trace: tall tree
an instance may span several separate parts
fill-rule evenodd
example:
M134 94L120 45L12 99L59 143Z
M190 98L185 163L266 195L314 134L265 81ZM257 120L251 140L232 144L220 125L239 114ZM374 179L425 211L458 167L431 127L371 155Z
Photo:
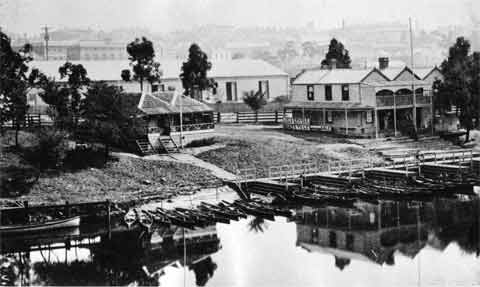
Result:
M463 37L459 37L454 45L450 48L448 58L441 64L441 70L444 77L444 82L440 84L436 83L436 88L438 91L436 100L438 103L436 108L443 110L450 109L451 105L456 105L456 110L461 126L467 130L466 142L468 141L470 130L474 128L476 120L478 126L478 112L477 110L479 106L478 81L479 78L478 73L480 69L480 58L477 52L470 56L470 44L468 40Z
M85 120L86 128L92 133L94 137L100 139L103 143L105 147L105 158L109 157L108 156L111 144L118 141L121 136L121 130L123 126L127 121L121 107L120 100L121 102L122 92L121 88L103 83L94 83L88 90L84 99L82 99L82 116Z
M207 72L213 67L207 56L201 49L198 45L194 43L189 47L189 53L187 61L182 64L182 71L180 77L184 90L184 94L189 96L195 99L195 93L203 91L215 87L215 81L207 77Z
M143 92L143 86L144 80L151 84L155 82L159 82L163 72L160 71L160 63L155 61L155 54L153 44L151 41L144 37L140 38L142 39L137 38L132 42L128 44L126 49L129 55L130 65L132 66L134 75L133 76L133 80L138 81L140 84L141 91ZM122 70L122 78L126 76Z
M336 62L336 66L339 68L351 68L351 59L349 55L349 51L346 49L342 43L333 38L330 42L327 54L326 53L325 58L321 63L322 67L326 68L327 67L331 67L334 59Z
M62 79L67 77L67 85L62 88L62 96L68 95L68 99L64 99L68 104L68 111L70 116L70 120L68 123L73 132L75 132L78 122L81 110L81 100L89 86L90 80L87 75L87 70L80 64L74 64L67 62L59 68L59 72Z
M29 73L28 62L33 59L28 55L32 47L27 44L18 52L12 49L10 40L8 36L0 31L0 123L3 133L3 124L8 121L12 121L15 128L15 143L18 147L18 136L20 128L24 122L26 113L28 112L27 95L30 90L36 83L36 77L40 74L37 69Z

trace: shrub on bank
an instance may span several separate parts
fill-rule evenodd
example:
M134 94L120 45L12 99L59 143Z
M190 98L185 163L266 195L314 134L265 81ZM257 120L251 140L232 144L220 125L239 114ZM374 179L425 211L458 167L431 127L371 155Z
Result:
M211 137L212 138L207 138L195 140L192 141L185 146L187 148L193 148L198 147L209 146L215 144L216 142L215 138Z
M65 158L68 147L66 139L66 133L62 131L50 129L39 130L37 134L37 143L30 147L24 149L24 158L32 165L41 170L57 168L63 165L63 161Z

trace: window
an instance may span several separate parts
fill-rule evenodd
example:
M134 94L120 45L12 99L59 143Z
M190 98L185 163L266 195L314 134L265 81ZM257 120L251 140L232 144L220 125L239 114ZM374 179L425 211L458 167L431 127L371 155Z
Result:
M332 86L330 85L326 85L325 88L325 100L328 101L332 101Z
M217 94L218 83L216 82L215 82L212 89L212 94L215 95Z
M152 93L160 91L159 90L159 85L157 84L152 84L151 89L152 87Z
M237 87L236 82L226 82L226 95L227 101L237 101Z
M312 85L307 85L307 100L312 101L314 100L314 86Z
M330 231L329 234L329 246L333 248L336 248L337 246L337 237L335 232L334 231Z
M333 123L333 115L332 111L326 111L326 122L329 123Z
M373 111L367 111L366 114L366 123L373 123Z
M347 234L346 237L346 249L352 251L354 250L354 236L351 234Z
M258 84L258 89L260 93L263 93L265 98L268 99L269 99L269 84L268 80L264 80L266 81L259 81Z
M341 85L342 93L342 101L349 101L349 85L347 84L343 84L345 85Z

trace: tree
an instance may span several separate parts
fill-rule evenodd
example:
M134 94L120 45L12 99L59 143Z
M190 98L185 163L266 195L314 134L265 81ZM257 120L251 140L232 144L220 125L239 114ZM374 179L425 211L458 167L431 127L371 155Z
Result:
M468 40L463 37L458 37L456 42L449 50L448 58L442 62L441 69L444 79L443 83L436 82L434 88L437 91L436 108L442 111L450 109L452 105L456 105L456 110L461 126L466 129L467 133L466 138L468 142L470 131L478 124L479 120L478 110L479 104L479 86L480 56L477 52L469 56L470 48L470 44Z
M105 158L108 158L109 150L111 144L118 141L121 136L121 131L122 127L127 121L121 109L120 104L122 93L121 88L103 83L97 83L89 88L84 99L82 99L82 116L85 120L85 127L91 132L93 137L100 139L103 143L105 148Z
M35 69L28 75L28 64L32 59L29 55L32 46L27 43L18 53L12 49L9 37L0 31L0 123L3 133L3 124L8 121L12 121L15 128L15 145L18 146L18 136L21 126L24 122L25 116L28 112L27 95L31 88L35 86L37 78L40 73Z
M244 92L243 100L245 104L247 104L252 110L256 112L263 107L267 103L264 97L264 94L259 91L253 91L253 90L249 92Z
M64 99L58 100L66 103L67 115L66 113L67 118L65 123L68 128L71 128L75 133L77 126L81 111L81 100L89 86L90 80L87 75L87 70L80 64L74 64L67 62L59 68L59 72L62 79L67 77L67 82L66 86L62 87L60 94Z
M44 77L41 81L39 95L44 102L49 106L47 113L54 123L57 128L62 130L66 128L66 123L69 122L69 117L70 115L68 107L68 101L69 95L67 89L63 88L52 78Z
M207 72L213 67L207 56L201 49L198 45L194 43L190 46L189 51L188 60L182 64L182 71L180 77L184 91L184 95L194 98L196 92L200 92L215 87L215 81L207 77Z
M333 38L330 42L327 54L326 53L325 58L321 63L322 67L326 68L327 67L331 67L334 59L336 62L336 66L339 68L351 68L351 60L349 55L349 51L345 49L344 45L340 42Z
M130 65L132 66L134 75L133 76L133 80L138 81L140 84L141 91L143 92L143 86L144 80L151 84L155 82L159 82L163 72L160 71L160 63L155 61L155 54L153 44L151 41L144 37L140 38L142 39L137 38L132 42L127 45L127 51L129 55ZM122 80L125 75L122 70Z
M131 80L131 73L129 69L125 69L121 71L121 76L122 80L127 82Z

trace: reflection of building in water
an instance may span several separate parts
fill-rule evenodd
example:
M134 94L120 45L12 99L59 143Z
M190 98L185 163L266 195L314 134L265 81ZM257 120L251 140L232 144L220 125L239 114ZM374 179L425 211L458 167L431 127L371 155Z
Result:
M141 230L128 230L122 229L117 232L113 230L110 240L106 232L95 230L85 232L77 230L61 231L54 234L39 236L20 237L12 237L6 240L2 239L2 245L0 263L5 263L8 267L0 269L0 276L6 285L11 285L17 282L26 285L124 285L132 283L140 285L158 285L159 278L165 273L163 269L169 265L186 266L195 273L199 285L204 284L212 277L217 266L209 256L219 250L220 245L215 226L211 226L204 229L199 229L192 231L185 231L185 238L181 228L164 228L156 230L152 233L145 233Z
M390 265L394 264L394 254L397 250L403 255L413 258L427 245L442 251L451 241L456 241L462 249L468 252L478 252L479 239L478 218L478 201L461 202L457 201L437 200L433 202L414 203L402 202L383 202L376 206L367 204L361 206L359 210L336 208L303 209L298 211L295 220L297 224L297 244L309 251L331 254L335 257L335 265L342 270L350 264L350 260L360 260Z

